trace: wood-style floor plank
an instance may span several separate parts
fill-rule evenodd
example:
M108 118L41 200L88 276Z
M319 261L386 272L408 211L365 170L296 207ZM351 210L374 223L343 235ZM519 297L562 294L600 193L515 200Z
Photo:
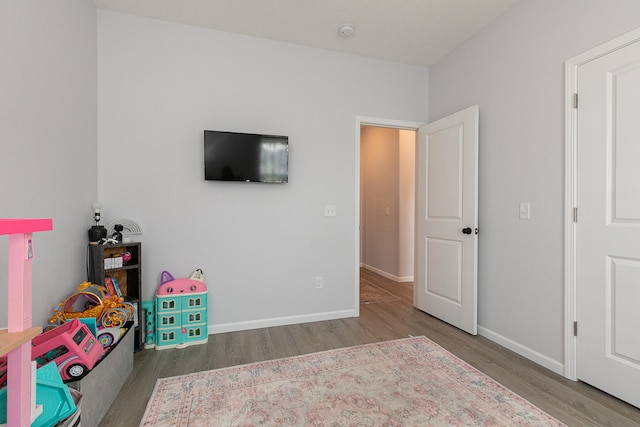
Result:
M133 370L100 426L138 426L157 379L189 373L293 356L332 349L422 335L426 336L479 370L490 376L569 426L640 426L640 410L581 382L573 382L483 337L469 335L412 307L413 287L411 283L396 283L368 270L361 270L361 278L397 296L400 300L361 304L360 317L211 335L207 344L179 349L145 350L135 353Z

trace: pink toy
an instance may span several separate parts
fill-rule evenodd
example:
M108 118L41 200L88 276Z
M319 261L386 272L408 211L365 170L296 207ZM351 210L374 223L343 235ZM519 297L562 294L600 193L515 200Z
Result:
M31 413L35 408L35 398L31 389L31 381L30 340L40 332L41 328L32 326L32 263L34 255L33 244L33 233L52 230L52 219L0 219L0 235L9 235L8 264L8 296L7 300L8 312L8 331L0 331L0 356L6 354L9 367L7 375L9 383L7 393L7 417L8 425L15 426L30 426ZM13 342L12 346L6 347L2 344Z
M61 378L65 381L81 379L91 370L103 354L103 348L99 343L97 339L79 319L74 319L36 337L32 341L33 345L32 352L32 360L36 361L39 367L53 361L57 365Z
M51 362L55 363L63 381L72 381L79 380L83 377L92 369L103 354L103 348L85 324L81 323L77 318L51 329L44 333L33 338L31 352L31 360L36 361L38 368ZM0 387L6 380L6 359L0 357Z
M190 278L185 278L175 279L168 271L163 271L161 275L161 284L157 292L157 296L178 295L184 293L193 293L206 292L207 290L206 286L203 282L203 273L201 269L196 269Z

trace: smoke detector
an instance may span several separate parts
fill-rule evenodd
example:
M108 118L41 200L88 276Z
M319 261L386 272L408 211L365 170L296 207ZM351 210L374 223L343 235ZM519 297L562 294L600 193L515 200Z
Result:
M354 28L353 24L346 23L346 24L341 25L339 28L338 33L341 38L345 38L345 39L353 37L355 32L355 28Z

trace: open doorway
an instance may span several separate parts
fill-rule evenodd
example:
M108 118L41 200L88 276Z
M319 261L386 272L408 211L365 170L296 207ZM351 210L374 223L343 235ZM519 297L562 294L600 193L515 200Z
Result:
M426 123L360 116L356 116L355 139L355 151L356 155L355 159L356 183L355 191L356 199L356 214L354 219L356 224L355 231L355 248L356 252L354 270L355 268L355 278L354 289L355 295L354 316L360 316L360 269L365 263L361 256L365 242L361 237L363 228L362 220L364 211L361 205L364 202L361 196L362 190L361 179L361 130L370 127L412 131L414 134L413 142L416 143L417 130ZM386 205L384 211L386 217ZM414 173L414 183L415 181L415 171Z
M413 282L414 255L415 167L415 150L416 134L415 130L363 125L360 129L360 266L397 282Z
M361 194L360 172L361 126L365 125L418 131L415 140L415 208L415 253L413 306L472 334L477 334L477 260L478 234L478 139L479 105L474 105L425 125L404 125L397 122L358 119L356 135L357 170L356 187L358 212L356 218L356 259L360 261L360 243L361 225L360 210ZM355 300L359 302L359 279L355 287L357 292ZM359 262L356 277L360 276ZM354 310L359 316L359 306Z

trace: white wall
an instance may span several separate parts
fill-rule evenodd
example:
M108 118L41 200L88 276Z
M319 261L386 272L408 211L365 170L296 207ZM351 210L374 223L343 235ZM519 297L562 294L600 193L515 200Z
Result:
M356 259L356 153L355 128L357 115L417 121L426 119L427 69L373 60L294 45L114 13L98 11L98 114L99 192L106 221L124 217L137 221L143 230L144 293L147 300L153 296L162 270L170 270L177 278L188 275L196 268L203 268L211 299L209 321L212 332L352 315L355 307ZM283 185L203 182L202 159L203 129L285 134L290 138L290 183ZM337 217L324 217L324 204L336 204ZM324 276L324 289L315 290L315 276Z
M91 204L97 193L96 166L97 162L96 141L97 126L96 45L97 27L95 5L83 0L11 0L0 3L0 120L0 218L39 217L52 218L54 230L36 234L34 238L35 257L33 264L33 325L46 325L57 303L64 299L85 279L85 256L88 229L91 224ZM0 236L0 327L6 327L7 236Z
M563 284L564 86L564 61L592 47L640 26L640 2L633 0L584 1L580 0L523 0L507 12L504 16L429 69L429 116L433 120L474 104L480 105L479 182L479 324L482 333L552 366L558 366L563 359ZM519 202L531 202L531 221L518 220Z

